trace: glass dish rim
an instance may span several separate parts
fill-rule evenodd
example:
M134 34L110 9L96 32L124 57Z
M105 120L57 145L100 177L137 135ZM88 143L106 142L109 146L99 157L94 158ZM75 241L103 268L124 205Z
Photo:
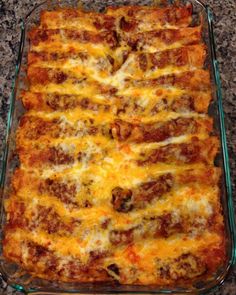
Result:
M220 139L222 146L223 165L225 176L228 215L223 217L228 218L228 223L231 236L231 254L227 262L227 266L222 273L214 279L215 284L211 286L212 282L209 282L210 286L203 287L203 290L198 289L196 293L204 291L204 293L216 290L224 281L227 274L232 265L236 263L236 228L234 216L234 210L229 160L227 147L226 132L224 120L223 100L220 76L219 65L216 56L215 42L213 28L213 13L209 6L201 0L191 0L202 6L206 13L207 19L210 49L211 53L212 68L216 89L217 107L219 112L220 130ZM20 71L22 56L24 48L24 44L27 20L34 11L48 1L46 0L35 6L21 21L21 25L20 42L17 60L15 68L15 75L13 79L11 92L9 109L7 117L7 125L5 135L5 141L3 141L3 153L1 165L0 184L0 192L2 195L6 171L6 166L9 148L8 144L9 142L9 137L11 129L16 97L16 92L18 76ZM163 290L152 291L154 290L145 291L128 291L116 290L99 292L98 294L107 294L116 293L129 294L168 294L190 294L193 290ZM52 291L40 291L29 289L27 292L24 287L18 284L11 283L10 286L21 292L40 294L57 294ZM84 293L91 294L92 291L84 292L86 291L72 290L60 290L60 293L73 294L80 294ZM3 202L1 202L1 217L3 212Z

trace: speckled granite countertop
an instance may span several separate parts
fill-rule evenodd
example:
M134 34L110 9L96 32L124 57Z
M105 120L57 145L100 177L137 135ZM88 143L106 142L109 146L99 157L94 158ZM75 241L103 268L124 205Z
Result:
M209 0L207 2L213 10L215 17L215 32L217 47L217 56L220 63L220 68L223 91L223 102L226 119L227 134L233 185L233 192L235 199L235 208L236 206L236 190L235 186L236 172L236 4L235 0ZM18 48L19 44L20 30L19 22L21 17L25 16L36 4L43 1L37 0L38 1L25 0L19 1L17 0L0 0L0 64L1 62L0 72L0 153L2 149L2 142L6 125L6 120L9 104L9 100L14 74ZM215 294L236 295L236 266L229 273L225 282ZM0 278L0 294L20 294L7 286Z

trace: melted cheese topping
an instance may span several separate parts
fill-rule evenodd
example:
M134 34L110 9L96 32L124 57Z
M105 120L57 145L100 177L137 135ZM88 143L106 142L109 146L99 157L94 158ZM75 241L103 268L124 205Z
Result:
M207 51L201 40L201 27L188 27L191 22L191 7L153 8L132 7L110 8L103 14L66 9L42 13L40 26L30 32L31 45L28 60L29 91L22 93L22 101L28 111L22 118L17 133L17 147L21 164L14 174L12 182L13 193L5 203L8 221L5 229L4 254L6 258L19 264L35 276L52 280L87 282L117 280L123 284L188 285L203 277L210 277L224 261L223 219L221 213L219 182L221 170L213 165L219 144L218 139L211 135L213 123L207 112L211 97L209 72L203 69Z

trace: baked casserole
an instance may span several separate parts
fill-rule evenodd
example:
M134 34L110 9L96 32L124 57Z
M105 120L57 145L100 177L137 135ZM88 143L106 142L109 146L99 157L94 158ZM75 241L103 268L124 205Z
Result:
M105 13L87 12L77 9L62 9L41 12L40 25L31 30L27 74L30 88L22 94L22 101L26 110L20 121L17 133L17 150L21 164L14 173L10 198L6 200L7 224L5 228L4 256L22 267L34 276L45 279L72 282L116 281L122 284L159 285L191 284L197 280L211 276L225 260L224 224L221 209L219 183L222 171L214 163L219 147L219 139L214 135L213 120L207 113L212 96L209 70L205 67L206 47L203 41L201 24L193 27L191 5L160 8L140 6L109 7Z

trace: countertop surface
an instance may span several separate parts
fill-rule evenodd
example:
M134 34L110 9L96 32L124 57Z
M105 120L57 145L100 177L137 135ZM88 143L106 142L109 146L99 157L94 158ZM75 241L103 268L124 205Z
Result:
M236 208L236 191L235 187L236 177L236 0L209 0L207 2L214 12L215 22L214 21L216 43L217 47L217 57L220 64L220 70L223 92L223 103L226 120L228 147L230 158L231 172L233 187L234 202ZM15 68L20 36L20 19L26 15L33 7L43 1L20 0L0 0L0 91L0 153L2 150L2 143L5 135L7 113L9 108L9 99L11 91ZM236 295L236 266L229 273L223 285L213 294ZM0 294L19 294L0 279Z

